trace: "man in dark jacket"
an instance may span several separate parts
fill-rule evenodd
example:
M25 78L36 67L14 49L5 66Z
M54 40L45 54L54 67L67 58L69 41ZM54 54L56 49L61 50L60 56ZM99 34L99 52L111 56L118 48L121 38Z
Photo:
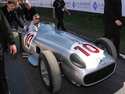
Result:
M24 15L25 13L26 20L30 21L34 18L33 17L36 13L35 9L32 8L30 3L26 3L25 8L23 10Z
M25 15L24 15L22 7L20 6L18 1L17 1L15 6L15 10L17 13L19 20L20 18L21 23L23 23L23 25L26 20ZM14 21L13 20L12 25L13 27L11 28L18 29L18 24Z
M17 1L15 6L15 10L17 13L18 17L20 17L20 16L24 19L22 20L26 20L25 15L23 12L23 10L21 6L20 6L18 1Z
M4 15L8 21L12 29L13 24L12 26L13 19L22 29L24 26L25 25L23 25L18 17L18 16L15 10L14 9L17 1L15 0L11 0L7 2L7 5L3 6L1 9L4 14ZM7 48L8 48L6 44L5 47L6 48L5 50L7 53ZM4 42L6 43L5 39Z
M11 31L10 25L9 24L2 12L0 9L0 94L9 94L9 92L8 88L7 81L5 73L4 58L4 47L3 46L7 44L2 40L6 39L6 40L10 45L10 54L14 54L13 55L17 52L16 47L14 44L15 44Z
M104 11L104 15L105 29L105 33L104 37L107 37L109 39L113 39L113 42L116 48L118 55L119 57L119 52L120 38L120 30L122 23L121 18L122 20L122 14L121 10L122 12L122 7L121 0L104 0L105 4Z
M16 3L17 2L13 0L9 0L11 1L8 1L7 5L3 6L1 9L4 14L10 25L11 26L12 26L12 22L13 20L22 28L25 26L23 25L18 17L18 16L15 10L14 10Z

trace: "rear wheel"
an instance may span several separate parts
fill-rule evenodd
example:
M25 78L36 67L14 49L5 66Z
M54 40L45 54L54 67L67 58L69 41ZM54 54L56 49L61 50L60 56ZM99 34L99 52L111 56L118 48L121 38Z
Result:
M115 47L113 43L111 43L113 42L106 38L100 38L98 39L94 42L99 48L100 48L106 52L110 55L116 60L117 60L117 52Z
M47 87L45 88L51 92L56 92L60 90L61 89L62 81L61 72L57 61L55 57L52 52L48 51L42 51L44 52L40 53L39 58L39 69L41 77L45 87Z
M20 41L19 32L18 34L17 30L12 30L13 35L16 47L17 47L17 52L20 52L20 44L21 46Z

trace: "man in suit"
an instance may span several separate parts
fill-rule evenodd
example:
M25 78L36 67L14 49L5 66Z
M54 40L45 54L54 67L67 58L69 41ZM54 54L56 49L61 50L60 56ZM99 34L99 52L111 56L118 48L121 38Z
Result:
M6 45L6 44L3 40L7 39L5 40L8 42L10 46L10 54L14 54L12 55L16 54L17 50L16 49L15 42L13 38L10 26L6 18L3 14L1 10L0 11L0 94L9 94L9 89L8 88L6 76L5 72L4 57L4 48L5 50L4 45Z
M105 37L109 39L113 39L113 42L116 48L118 56L119 56L119 50L120 46L119 48L120 44L120 29L122 25L122 5L121 0L104 0L105 4L104 9L104 18L105 28L105 32L104 37Z

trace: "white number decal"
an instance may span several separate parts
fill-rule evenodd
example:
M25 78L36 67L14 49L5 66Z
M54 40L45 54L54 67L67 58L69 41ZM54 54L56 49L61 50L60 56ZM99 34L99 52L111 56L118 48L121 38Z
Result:
M24 44L26 48L30 49L31 45L31 44L33 40L36 35L36 33L32 32L33 33L28 33L24 38Z
M90 44L82 44L82 48L81 45L78 44L73 47L74 50L78 50L85 54L86 56L90 56L90 54L86 51L87 49L89 52L91 52L91 53L99 53L99 50L95 47L93 45ZM85 50L86 49L86 50Z

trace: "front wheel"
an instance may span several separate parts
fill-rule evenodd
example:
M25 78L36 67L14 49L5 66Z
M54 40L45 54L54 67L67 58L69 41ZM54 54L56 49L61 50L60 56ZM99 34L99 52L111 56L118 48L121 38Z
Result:
M39 69L41 77L45 87L47 87L45 88L51 92L56 92L60 90L62 84L62 80L61 73L58 63L55 57L52 52L48 51L42 51L44 52L40 53L39 58Z
M106 38L98 38L94 43L100 48L106 52L110 55L116 60L117 60L117 52L115 47L111 40L110 40Z

